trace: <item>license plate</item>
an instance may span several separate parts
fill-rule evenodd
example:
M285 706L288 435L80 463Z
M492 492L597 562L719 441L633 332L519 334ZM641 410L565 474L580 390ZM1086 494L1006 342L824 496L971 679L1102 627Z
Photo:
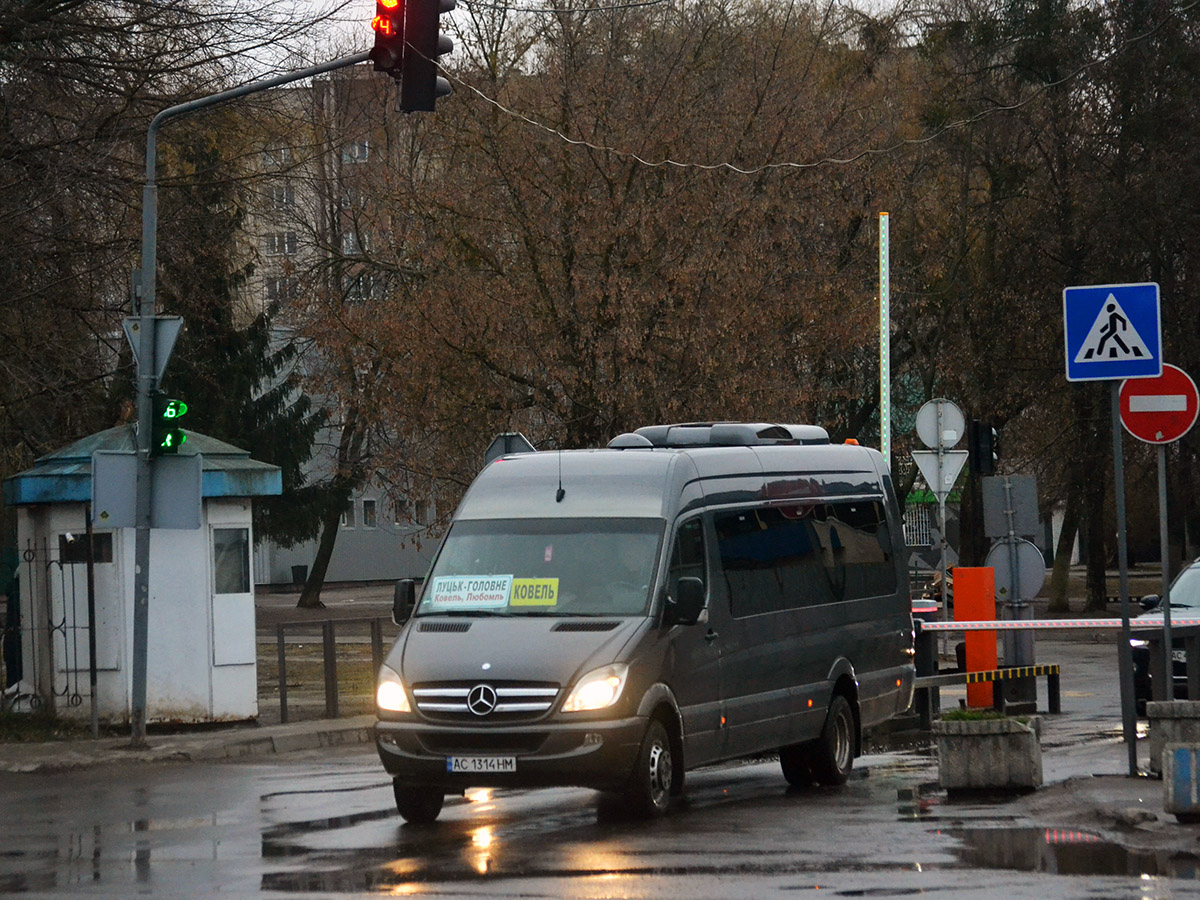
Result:
M1186 651L1181 649L1173 649L1171 655L1174 662L1186 663Z
M448 757L446 761L447 772L453 774L510 773L516 771L516 757L463 757Z

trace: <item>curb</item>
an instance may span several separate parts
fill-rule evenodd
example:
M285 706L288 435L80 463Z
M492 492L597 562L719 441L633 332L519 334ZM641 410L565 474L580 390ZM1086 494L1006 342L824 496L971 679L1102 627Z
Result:
M257 732L233 731L218 733L153 736L148 747L131 749L127 739L119 738L87 741L0 745L0 772L16 774L51 773L111 764L214 761L317 750L328 747L372 743L375 718L369 715L340 720L320 720L283 726L266 726Z

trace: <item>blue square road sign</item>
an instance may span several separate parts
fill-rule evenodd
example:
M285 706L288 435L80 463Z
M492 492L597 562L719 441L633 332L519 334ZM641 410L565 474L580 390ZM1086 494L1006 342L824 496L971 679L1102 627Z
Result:
M1068 381L1112 380L1160 376L1162 372L1161 327L1159 287L1156 283L1078 286L1063 290L1066 374Z

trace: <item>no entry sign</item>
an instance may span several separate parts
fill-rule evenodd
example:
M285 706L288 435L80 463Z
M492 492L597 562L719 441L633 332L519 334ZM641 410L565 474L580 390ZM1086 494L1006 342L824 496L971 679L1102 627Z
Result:
M1130 379L1123 382L1120 392L1120 416L1125 429L1133 436L1148 443L1161 444L1176 441L1191 429L1196 420L1200 404L1196 385L1187 373L1175 366L1164 364L1162 375L1158 377Z

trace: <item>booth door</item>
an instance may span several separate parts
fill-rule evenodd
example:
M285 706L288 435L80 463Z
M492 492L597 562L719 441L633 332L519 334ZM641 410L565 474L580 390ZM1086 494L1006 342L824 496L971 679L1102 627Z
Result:
M212 526L211 530L213 554L212 642L214 666L244 665L256 663L255 609L251 573L251 544L249 528Z

